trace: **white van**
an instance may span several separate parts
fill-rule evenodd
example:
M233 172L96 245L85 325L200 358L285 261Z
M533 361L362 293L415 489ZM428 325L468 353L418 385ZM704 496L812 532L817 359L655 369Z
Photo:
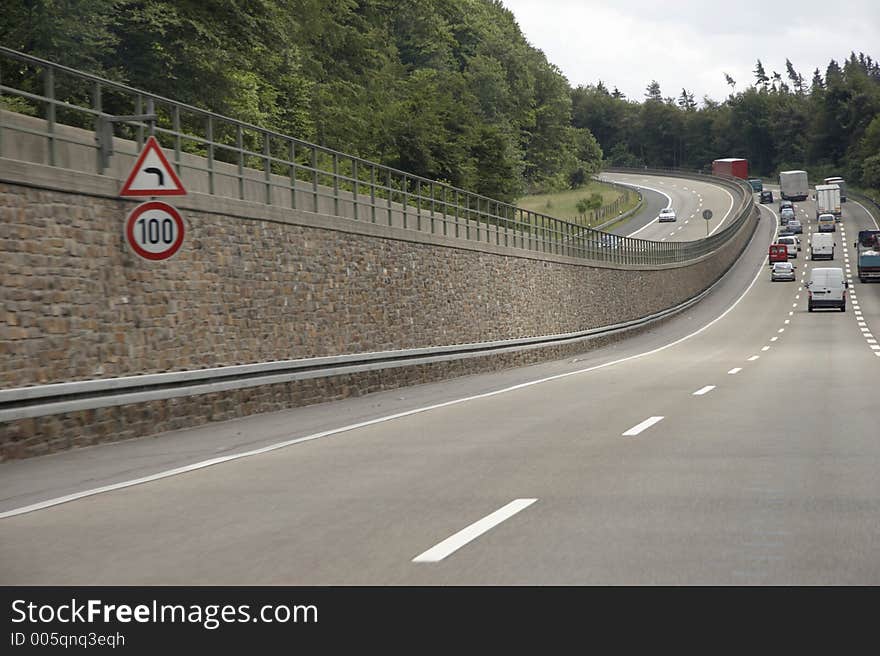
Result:
M789 258L797 258L797 253L801 250L799 238L791 236L785 236L777 238L776 243L786 245Z
M834 252L836 244L833 235L828 233L813 233L811 237L810 247L811 253L811 260L824 259L834 260Z
M825 308L829 307L836 308L845 313L846 308L846 291L848 287L842 268L812 268L810 279L806 284L808 291L808 311L812 312L815 308Z

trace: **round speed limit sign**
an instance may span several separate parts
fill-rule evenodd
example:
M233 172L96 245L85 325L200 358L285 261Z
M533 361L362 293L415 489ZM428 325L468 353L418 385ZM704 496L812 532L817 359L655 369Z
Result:
M183 221L177 210L169 204L159 201L149 201L137 206L128 216L125 227L126 240L134 252L141 257L153 261L168 259L174 255L183 243L185 230Z

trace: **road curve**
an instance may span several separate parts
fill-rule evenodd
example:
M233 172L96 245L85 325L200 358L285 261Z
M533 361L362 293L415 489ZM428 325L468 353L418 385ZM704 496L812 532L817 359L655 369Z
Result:
M719 229L732 217L735 201L732 193L723 187L709 182L684 179L679 177L607 172L601 175L599 179L627 184L645 190L650 194L659 194L666 199L666 206L671 206L677 212L677 222L657 222L657 210L650 213L646 210L613 231L617 234L656 241L690 241L703 238ZM701 215L707 208L714 214L708 222Z
M427 584L774 584L880 585L875 545L880 537L880 443L875 403L880 364L874 331L880 331L880 285L853 281L847 312L807 312L802 279L812 265L800 252L797 283L770 283L765 251L776 230L775 206L762 206L761 224L744 256L707 300L652 331L578 358L242 420L150 439L0 465L0 509L9 509L113 480L130 480L149 473L297 437L317 436L295 445L1 519L0 584ZM854 266L852 245L857 230L875 225L863 207L846 203L835 266ZM815 227L810 202L797 205L807 231Z

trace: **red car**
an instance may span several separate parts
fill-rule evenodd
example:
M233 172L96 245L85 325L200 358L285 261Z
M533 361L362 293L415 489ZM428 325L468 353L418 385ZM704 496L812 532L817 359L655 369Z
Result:
M784 244L771 244L769 247L769 264L772 264L776 262L787 262L789 257L788 252L788 247Z

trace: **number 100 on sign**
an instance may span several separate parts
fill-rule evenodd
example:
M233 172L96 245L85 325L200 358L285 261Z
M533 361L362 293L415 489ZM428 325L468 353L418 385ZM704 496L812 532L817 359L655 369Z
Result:
M183 221L177 210L169 204L159 201L150 201L137 206L129 215L126 221L125 234L128 244L137 255L148 260L162 260L172 257L179 249L183 242L185 229Z

